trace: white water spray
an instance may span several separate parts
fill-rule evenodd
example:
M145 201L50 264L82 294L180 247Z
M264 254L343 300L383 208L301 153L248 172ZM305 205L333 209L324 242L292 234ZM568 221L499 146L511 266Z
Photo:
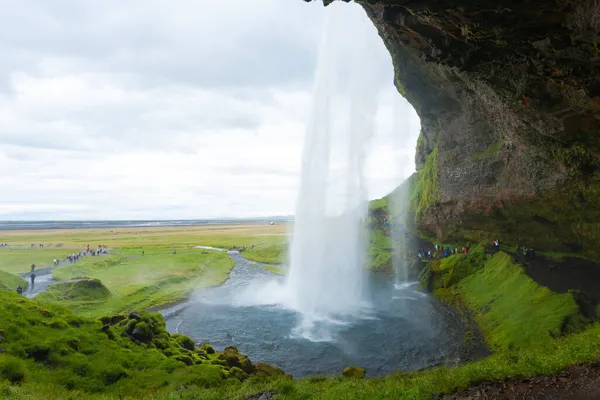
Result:
M367 193L363 174L366 148L374 127L374 117L381 85L377 76L376 59L371 50L379 45L375 29L359 7L345 5L332 12L328 10L328 18L321 46L313 96L313 108L306 132L302 164L302 172L291 252L289 276L286 286L291 306L302 314L301 327L311 328L312 322L356 315L364 305L365 283L364 275L365 241L363 224L367 211ZM349 61L348 54L354 55Z

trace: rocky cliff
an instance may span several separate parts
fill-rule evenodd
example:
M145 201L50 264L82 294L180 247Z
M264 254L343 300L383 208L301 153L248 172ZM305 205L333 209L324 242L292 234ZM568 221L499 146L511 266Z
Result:
M421 118L422 130L417 146L416 161L418 172L412 179L413 205L416 227L424 235L446 238L476 240L498 237L505 242L520 243L546 250L583 253L590 257L600 257L600 0L510 0L492 1L470 0L364 0L359 2L373 21L392 56L395 70L395 85L414 107Z

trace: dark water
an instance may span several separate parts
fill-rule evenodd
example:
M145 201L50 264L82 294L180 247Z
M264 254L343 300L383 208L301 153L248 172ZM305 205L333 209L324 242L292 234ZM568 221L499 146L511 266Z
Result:
M374 275L369 278L371 311L364 316L344 324L329 326L330 341L315 342L294 334L300 316L293 311L275 306L245 306L237 298L237 294L254 290L257 298L267 294L265 286L259 283L278 279L254 263L249 262L235 252L229 252L236 262L230 280L220 287L202 291L192 303L163 312L167 317L167 326L170 331L188 335L198 342L208 341L218 350L234 345L254 362L266 362L277 366L297 377L313 375L339 375L345 366L356 365L365 368L369 376L382 375L397 370L415 370L442 363L453 364L460 362L459 354L461 346L464 342L464 332L454 313L433 298L417 291L417 284L395 288L389 276Z
M46 229L63 229L86 228L108 228L131 227L160 227L209 225L218 224L246 223L251 222L262 222L275 221L280 222L294 220L290 217L265 217L267 218L247 219L211 219L189 220L150 220L126 221L122 220L116 221L0 221L0 230L7 230Z

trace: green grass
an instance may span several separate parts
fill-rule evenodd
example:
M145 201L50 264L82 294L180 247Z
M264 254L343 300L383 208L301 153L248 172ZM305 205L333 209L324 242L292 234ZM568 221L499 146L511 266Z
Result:
M557 294L531 280L524 272L521 266L513 264L511 257L504 253L498 253L487 261L484 268L463 280L459 285L458 290L468 308L476 312L476 318L488 342L493 348L504 349L511 347L523 348L533 345L547 344L553 341L553 336L560 335L566 320L576 317L579 313L579 309L571 294Z
M98 322L76 316L61 307L46 305L8 293L0 293L0 318L4 321L0 331L6 337L1 346L7 351L0 354L0 397L21 400L33 398L56 399L74 399L81 398L101 400L118 398L166 400L217 399L243 399L250 395L267 391L276 391L279 399L302 399L306 398L364 400L379 398L410 399L429 399L441 393L446 393L486 381L535 375L552 375L573 364L594 361L600 357L600 325L595 325L583 332L548 342L537 343L515 351L502 351L482 360L451 368L440 367L412 373L397 373L381 378L360 380L348 378L317 379L311 378L294 381L283 378L272 380L252 378L240 383L232 377L231 369L224 365L218 356L210 356L201 350L188 350L186 337L166 334L160 315L141 313L141 320L147 326L152 326L150 339L139 344L131 340L126 333L131 320L115 324L104 334ZM13 379L19 384L11 384L9 379ZM184 361L193 363L188 367Z
M8 273L0 270L0 290L7 290L16 292L17 286L21 285L25 291L28 285L28 282L19 276Z
M282 264L285 262L287 255L287 248L288 244L287 241L278 241L261 244L243 251L242 255L249 260L267 264Z
M493 350L500 351L515 348L524 348L528 346L547 344L570 329L579 329L585 322L582 318L579 308L571 294L557 294L531 280L525 273L520 265L514 264L511 256L501 251L493 256L485 254L483 245L473 247L467 255L455 255L430 263L421 279L422 284L443 300L457 306L465 308L474 316L485 337L488 344Z
M91 316L97 316L135 309L143 309L171 304L186 298L194 290L220 284L225 281L234 265L233 261L225 252L192 250L185 252L148 254L142 257L129 258L121 254L105 257L88 257L78 263L54 269L53 276L58 280L68 280L76 278L91 278L100 280L112 294L106 301L86 301L61 299L61 302L79 313Z
M101 307L103 303L107 301L112 295L110 291L99 280L93 279L74 282L61 283L50 285L46 291L39 294L36 300L59 303L63 305L68 306L72 309L88 309L94 307Z
M48 249L35 247L35 248L20 249L0 248L0 270L14 274L25 273L31 271L31 264L35 264L37 268L49 267L53 265L53 259L58 258L62 260L68 255L73 253L74 249Z
M248 373L255 373L259 369L249 364L246 358L233 350L214 354L195 347L193 341L185 336L168 334L163 318L157 313L141 313L127 317L104 319L105 328L99 321L78 317L65 308L27 299L8 292L0 292L0 332L2 336L0 359L0 398L24 398L28 392L34 398L54 399L85 398L104 393L117 397L134 395L141 399L160 391L166 393L178 390L182 387L198 387L205 388L226 385L240 385L237 376L248 375L232 368L235 364Z
M183 227L113 228L76 229L8 231L0 231L0 242L12 245L28 245L32 243L44 243L46 250L61 248L83 249L88 243L92 247L102 244L112 248L135 247L144 248L171 246L191 247L199 245L228 248L234 246L248 246L266 243L282 239L289 229L288 224L283 223L273 225L259 224L215 225ZM0 255L5 249L0 249Z

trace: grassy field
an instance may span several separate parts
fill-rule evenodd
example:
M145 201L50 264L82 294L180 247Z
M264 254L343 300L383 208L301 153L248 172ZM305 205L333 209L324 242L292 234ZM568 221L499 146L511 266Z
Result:
M75 249L51 249L35 247L33 248L16 249L8 248L0 248L0 270L14 274L26 273L30 271L31 264L35 264L37 268L42 268L52 266L54 257L63 260L66 256L73 253Z
M151 248L155 246L163 246L187 247L199 245L228 248L234 246L266 245L276 241L284 241L289 228L288 224L253 224L249 223L234 225L213 225L182 227L150 227L116 228L72 229L0 231L0 242L12 245L28 245L32 243L43 243L46 249L58 248L83 249L88 243L92 248L100 244L115 248L127 247L132 248Z
M89 244L91 248L101 245L109 246L110 256L86 257L76 264L64 264L52 272L56 280L62 281L80 278L98 279L109 292L108 296L100 296L92 290L86 294L86 288L78 288L74 291L71 284L52 286L47 292L40 295L40 299L60 303L83 315L94 317L134 309L143 309L164 306L184 299L197 289L220 284L227 279L234 263L226 253L193 248L198 245L225 248L236 246L255 246L244 254L251 260L276 264L283 258L288 229L287 225L241 224L188 227L161 227L6 231L0 232L0 242L7 243L11 246L26 246L22 248L0 248L0 271L12 273L0 275L0 287L12 290L22 281L15 274L29 271L32 262L39 268L51 266L53 258L62 258L75 251L81 251ZM43 243L45 247L28 247L30 243Z

